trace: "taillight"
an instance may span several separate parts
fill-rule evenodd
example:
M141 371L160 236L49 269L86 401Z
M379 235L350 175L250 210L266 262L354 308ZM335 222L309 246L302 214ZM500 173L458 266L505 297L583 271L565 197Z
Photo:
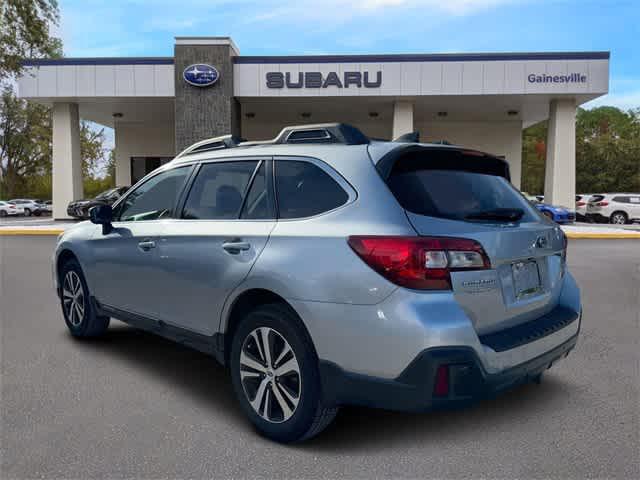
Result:
M468 239L441 237L362 236L351 236L348 240L349 245L371 268L395 284L412 289L427 290L448 290L452 289L450 271L482 270L491 268L489 260L481 245L476 241Z
M602 207L608 206L609 204L609 202L607 201L600 201L602 202L597 202L596 205Z
M576 206L579 207L581 207L586 205L586 202L580 201L578 202L576 202Z

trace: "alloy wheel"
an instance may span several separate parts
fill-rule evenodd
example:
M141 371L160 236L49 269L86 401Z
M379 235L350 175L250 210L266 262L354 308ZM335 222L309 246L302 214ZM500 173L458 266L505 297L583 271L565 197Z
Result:
M612 221L613 224L625 224L626 222L626 218L621 214L617 214L613 216Z
M240 355L240 377L245 396L255 412L266 421L273 423L283 423L293 416L299 403L302 385L300 369L295 353L285 338L277 331L268 327L259 327L250 332L244 340Z
M78 274L75 271L71 270L66 273L63 284L63 303L66 315L68 320L72 326L77 327L82 323L84 317L85 305L85 297L81 281Z

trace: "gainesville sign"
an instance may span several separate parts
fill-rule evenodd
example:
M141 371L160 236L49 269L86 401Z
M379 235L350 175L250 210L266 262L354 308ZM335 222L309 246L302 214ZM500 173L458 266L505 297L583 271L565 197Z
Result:
M376 71L374 75L369 72L345 71L341 77L338 73L332 71L324 75L320 72L299 72L295 73L287 72L266 72L266 84L267 88L280 89L285 87L291 89L314 88L326 88L330 87L345 88L355 87L356 88L379 88L382 83L382 71Z
M537 74L529 74L527 78L529 83L586 83L587 79L586 75L579 73L572 73L568 75L557 75Z

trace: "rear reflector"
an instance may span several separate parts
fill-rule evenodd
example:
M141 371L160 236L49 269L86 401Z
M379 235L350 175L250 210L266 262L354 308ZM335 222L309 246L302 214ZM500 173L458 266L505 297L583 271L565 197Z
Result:
M348 240L350 247L374 270L395 284L412 289L427 290L451 290L450 271L482 270L491 268L489 260L481 245L476 241L469 239L442 237L359 236L351 236Z
M449 369L447 365L440 365L437 370L434 385L433 396L444 397L448 396L449 392Z

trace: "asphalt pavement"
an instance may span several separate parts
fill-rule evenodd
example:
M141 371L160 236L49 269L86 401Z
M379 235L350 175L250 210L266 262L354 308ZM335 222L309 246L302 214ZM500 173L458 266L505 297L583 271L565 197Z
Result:
M76 341L68 334L51 284L49 260L55 237L0 237L0 415L0 478L370 478L377 477L446 478L640 478L639 368L640 310L640 240L572 240L569 244L569 264L583 292L584 312L582 332L576 349L546 374L541 385L526 385L465 410L412 414L344 407L333 424L317 438L299 445L282 446L261 438L253 431L236 404L227 372L210 357L114 321L105 338L91 341Z

